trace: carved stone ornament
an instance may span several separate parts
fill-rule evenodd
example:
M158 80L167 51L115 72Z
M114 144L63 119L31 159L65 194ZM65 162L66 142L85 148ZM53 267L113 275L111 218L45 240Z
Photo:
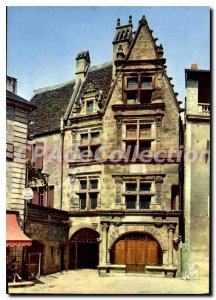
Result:
M174 232L176 227L177 226L173 224L169 224L168 229L167 227L168 232L171 231L173 231Z
M79 96L76 100L74 104L73 113L80 113L85 104L85 101L88 99L94 99L97 104L99 109L101 109L104 107L104 103L103 94L102 90L97 90L93 84L91 83L90 83L86 85L82 93L81 98Z
M117 132L117 146L121 146L122 136L122 120L121 118L117 118L116 120Z
M108 231L110 224L108 223L102 223L102 231Z
M163 179L162 177L156 177L155 181L156 189L156 202L157 204L161 204L161 191L162 187Z

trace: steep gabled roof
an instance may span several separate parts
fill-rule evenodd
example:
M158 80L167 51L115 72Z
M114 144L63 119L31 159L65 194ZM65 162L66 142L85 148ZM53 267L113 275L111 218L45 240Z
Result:
M30 113L29 117L30 121L35 122L30 127L30 132L36 134L54 131L60 129L60 123L61 117L63 117L72 95L74 86L76 81L72 81L72 82L61 85L53 88L41 89L41 92L36 92L35 96L31 100L31 104L34 104L37 108L36 110Z
M85 91L85 88L90 84L92 84L96 90L101 90L103 95L104 105L106 104L108 94L111 86L112 78L112 64L111 62L109 63L105 63L101 65L94 67L90 68L85 80L83 84L80 92L78 96L78 99L80 99Z
M37 134L41 134L55 131L60 129L60 122L62 117L69 116L70 112L73 102L76 98L72 97L75 92L75 80L70 82L69 82L55 86L37 90L35 94L30 103L38 107L34 112L30 113L30 120L34 122L30 129L31 133ZM89 83L93 84L95 88L102 91L103 98L106 99L111 85L112 77L112 62L101 64L101 65L90 67L85 80L82 85L78 96L79 100L83 93L85 88Z

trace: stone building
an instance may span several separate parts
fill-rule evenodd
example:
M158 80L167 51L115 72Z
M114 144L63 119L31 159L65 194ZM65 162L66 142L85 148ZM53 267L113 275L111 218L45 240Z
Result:
M75 80L61 85L37 90L31 101L38 109L30 114L33 122L31 143L34 150L37 145L41 146L44 152L44 158L39 173L46 174L47 186L52 186L53 194L52 201L48 201L48 195L43 190L43 184L36 183L33 203L67 211L69 216L68 257L68 267L73 269L84 268L99 268L101 274L114 271L131 272L180 272L180 244L182 207L181 202L181 166L175 150L170 158L167 153L167 149L172 148L177 151L181 142L181 129L180 108L171 81L167 74L162 44L158 47L144 16L143 16L135 33L133 32L132 17L127 25L121 25L118 19L113 44L113 58L111 62L94 67L90 67L90 56L87 50L76 56L76 67ZM160 150L160 160L156 161L153 155ZM148 160L142 161L142 154L148 151ZM33 181L30 186L35 187Z
M17 81L15 78L7 76L6 107L6 178L7 182L6 189L6 204L7 214L6 218L7 232L6 238L7 252L7 262L10 257L15 256L17 260L18 268L21 269L22 263L22 254L23 246L30 245L32 241L26 236L25 236L22 230L23 226L25 205L25 201L23 197L23 191L26 186L26 161L25 163L26 154L28 113L36 108L26 100L17 95Z
M184 207L185 229L185 242L184 265L185 269L189 269L197 265L199 269L200 276L205 276L209 274L209 233L210 189L210 159L209 155L210 145L210 87L211 79L209 70L199 70L196 64L192 64L191 69L185 69L186 95L185 128L185 151L192 151L192 157L190 161L185 160L184 179L185 177L184 196Z

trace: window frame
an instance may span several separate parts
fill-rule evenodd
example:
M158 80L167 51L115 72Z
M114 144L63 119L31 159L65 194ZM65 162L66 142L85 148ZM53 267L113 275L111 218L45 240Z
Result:
M86 114L90 114L94 113L95 103L94 104L94 99L89 99L85 101L86 106L85 104L86 107L85 108ZM92 103L92 111L88 111L88 104L91 103Z
M125 138L122 138L123 141L125 145L125 150L127 154L128 143L129 144L136 144L136 157L138 157L143 150L141 151L140 152L141 144L144 143L149 143L150 145L147 150L151 153L151 149L152 145L151 144L154 139L152 136L153 132L152 131L152 127L153 123L148 122L144 122L141 120L134 120L131 122L125 122ZM140 136L141 130L141 128L143 125L147 127L150 127L149 133L147 136L147 137ZM133 137L128 135L127 127L129 127L130 126L136 126L136 132ZM129 159L130 161L132 158L132 154L130 150L130 154ZM130 149L133 149L133 145L132 148Z
M95 129L95 130L84 132L80 132L79 148L80 152L84 151L84 150L88 151L88 154L84 155L84 158L87 160L92 159L93 161L94 157L94 153L101 145L100 137L101 133L101 130L99 130ZM96 134L94 133L98 133L98 140L97 142L93 141L92 136L92 134ZM88 135L88 136L85 143L82 142L82 138L81 140L82 135ZM96 147L98 148L94 151L91 150L94 148ZM80 158L82 158L82 156L80 153ZM93 155L90 155L91 151Z
M151 204L152 198L155 194L152 189L153 189L153 181L149 181L138 178L137 179L127 180L124 181L124 191L123 195L125 198L125 204L126 210L134 210L134 209L138 210L142 210L151 209ZM131 208L127 208L127 198L130 198L130 196L136 197L136 203L135 208L129 209ZM141 208L141 198L143 197L150 197L150 199L149 208ZM150 190L148 191L141 191L140 189L140 185L143 183L150 185ZM136 191L127 191L127 184L136 184Z
M79 207L80 211L87 210L96 210L98 205L99 186L99 178L95 176L85 176L85 178L78 178L79 182L79 190L77 193L79 196ZM95 208L92 208L91 199L92 201L91 195L94 195L92 194L97 194L96 204ZM84 196L85 194L86 204L86 205L84 209L81 209L81 197ZM87 187L84 191L84 189L81 189L81 181L86 181L87 183ZM92 188L91 183L93 181L97 181L97 188Z
M126 100L126 104L128 105L135 104L147 104L151 103L151 95L149 95L149 93L153 94L152 93L154 89L154 81L153 83L154 78L153 75L140 73L140 74L129 75L125 75L124 78L124 91L127 95L128 94L131 92L137 92L137 95L135 96L134 103L127 103L128 100ZM128 81L133 78L137 78L137 87L132 87L132 88L128 86ZM150 79L152 79L148 81L150 82L150 86L142 87L142 80L143 78ZM146 92L148 92L148 97L145 99L150 99L150 100L146 101L146 102L142 100L142 95ZM131 101L133 100L131 99L130 99Z

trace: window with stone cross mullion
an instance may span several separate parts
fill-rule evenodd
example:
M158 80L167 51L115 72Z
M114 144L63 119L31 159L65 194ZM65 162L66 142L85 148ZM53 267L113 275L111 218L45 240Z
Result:
M139 154L144 150L150 150L151 146L151 141L146 141L144 140L142 135L141 134L141 127L148 126L150 127L148 138L151 138L151 125L141 123L140 120L136 120L136 123L128 123L126 126L126 139L131 139L130 141L126 141L126 150L129 145L135 144L136 146L136 157L139 157ZM130 129L133 127L135 127L136 125L136 136L135 133L133 138L133 130ZM130 153L130 158L132 158L133 153ZM133 151L133 147L131 147L131 152ZM145 131L144 132L145 134Z
M88 176L87 175L86 179L80 179L80 188L79 192L81 192L80 197L80 209L83 210L87 210L94 209L97 207L98 189L98 179L94 177L93 178ZM85 209L83 208L81 202L85 197L86 200L86 205ZM85 185L86 183L86 187L85 189ZM83 196L84 194L85 196L84 198Z

